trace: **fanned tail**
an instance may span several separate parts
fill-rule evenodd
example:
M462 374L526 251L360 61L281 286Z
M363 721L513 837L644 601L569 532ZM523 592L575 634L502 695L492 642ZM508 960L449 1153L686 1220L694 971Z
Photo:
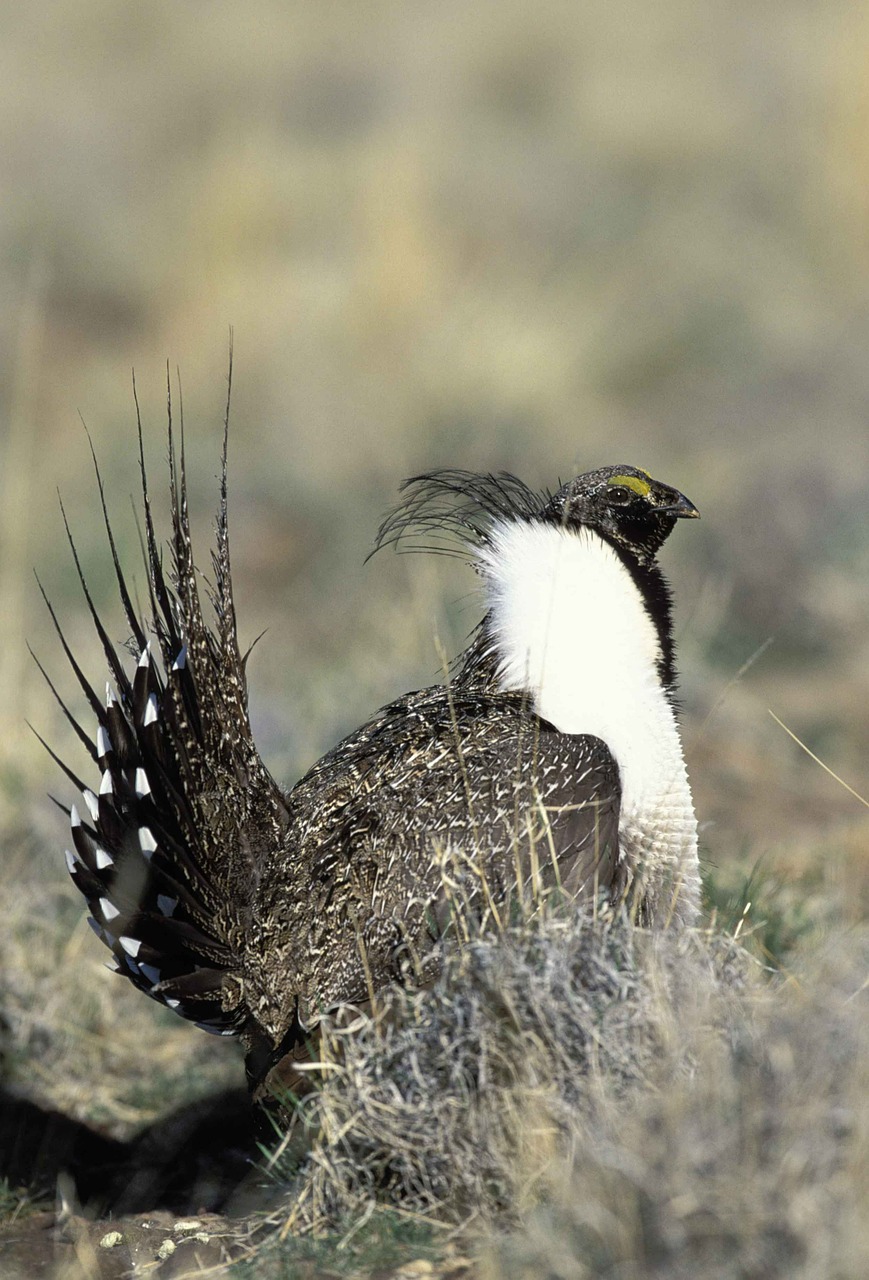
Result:
M73 848L65 854L70 875L90 906L92 928L113 954L112 966L152 997L214 1034L231 1035L243 1030L250 1017L242 976L244 941L250 921L250 907L262 860L287 829L284 797L257 754L248 717L244 658L239 649L231 582L227 508L228 395L223 442L220 499L212 561L214 581L209 593L215 623L209 625L202 606L190 535L183 430L176 448L169 394L168 461L172 518L170 574L164 571L149 495L140 413L136 404L150 619L147 624L137 613L122 569L109 517L103 480L94 454L94 464L110 551L136 664L131 674L98 616L64 512L63 516L76 570L111 676L104 701L96 696L67 642L54 610L43 592L55 629L97 723L93 739L64 704L44 669L39 665L64 713L101 773L97 792L87 786L48 746L51 755L82 793L85 808L68 808Z

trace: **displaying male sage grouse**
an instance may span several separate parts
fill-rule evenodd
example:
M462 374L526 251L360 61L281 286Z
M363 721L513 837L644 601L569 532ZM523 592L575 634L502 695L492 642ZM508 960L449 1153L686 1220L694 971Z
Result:
M429 977L438 967L438 949L459 895L477 919L502 914L518 882L552 884L566 895L599 892L630 902L640 921L660 926L695 920L699 887L696 823L673 704L675 682L670 594L654 558L678 519L699 514L682 494L629 465L587 471L551 493L536 493L515 477L440 469L405 481L403 500L378 530L377 547L421 534L425 549L447 537L477 566L485 594L486 613L448 683L401 696L325 756L288 792L275 782L258 755L248 719L245 662L237 640L227 528L226 442L208 614L200 596L190 537L183 451L175 451L170 422L171 567L164 569L151 511L139 432L150 619L139 616L122 572L97 471L107 532L135 666L112 643L80 578L111 675L105 702L95 694L52 617L96 723L94 738L66 714L101 772L93 791L63 764L85 803L69 809L73 849L66 854L70 876L89 904L92 928L113 954L112 966L145 993L212 1033L242 1037L251 1087L259 1094L276 1082L293 1083L294 1063L309 1052L320 1015L344 1002L364 1002L385 984Z

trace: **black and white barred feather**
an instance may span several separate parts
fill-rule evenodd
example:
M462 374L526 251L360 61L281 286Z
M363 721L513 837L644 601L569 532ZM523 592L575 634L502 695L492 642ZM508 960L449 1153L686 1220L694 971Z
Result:
M132 673L110 638L92 600L65 514L64 519L78 577L112 678L103 701L98 698L68 644L49 600L45 604L95 720L94 738L80 725L48 680L66 716L101 773L97 794L51 751L84 800L68 809L73 846L65 855L71 878L89 903L91 928L112 952L112 965L142 991L209 1031L226 1035L241 1031L246 1018L238 977L241 962L240 937L259 860L287 823L283 796L255 752L248 716L244 658L238 647L227 526L227 403L211 597L214 625L205 622L191 544L183 434L176 448L169 395L168 464L172 516L171 569L165 572L152 516L140 418L137 425L150 617L143 620L136 611L118 556L98 463L94 460L108 542L136 663Z

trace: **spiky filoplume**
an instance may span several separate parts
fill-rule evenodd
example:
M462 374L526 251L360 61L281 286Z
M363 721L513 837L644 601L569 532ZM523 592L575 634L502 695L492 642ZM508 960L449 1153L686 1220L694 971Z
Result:
M84 811L70 807L69 874L90 905L92 928L112 952L114 967L147 994L212 1032L243 1037L252 1087L293 1083L294 1062L307 1053L321 1013L345 1002L364 1002L389 982L428 979L436 970L457 894L471 919L499 921L527 886L552 885L568 896L603 891L651 923L692 920L697 904L696 828L672 705L674 682L669 593L653 557L679 517L697 512L681 495L632 467L604 468L538 495L516 478L440 470L407 482L404 500L382 525L376 542L455 550L474 561L484 580L489 610L449 682L399 698L330 752L288 793L277 785L257 754L248 719L245 662L237 640L227 529L227 407L209 622L202 604L191 544L183 440L176 449L169 406L170 570L164 570L150 505L140 425L139 444L150 618L139 617L122 571L97 474L109 545L136 661L131 674L96 613L70 537L75 562L111 675L105 703L95 695L50 613L97 723L94 739L63 709L100 771L98 794L59 762L84 797Z

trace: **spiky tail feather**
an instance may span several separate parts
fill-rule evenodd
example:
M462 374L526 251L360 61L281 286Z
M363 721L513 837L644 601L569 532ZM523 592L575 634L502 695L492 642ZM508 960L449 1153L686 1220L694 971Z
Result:
M227 510L228 392L223 442L220 499L212 561L214 581L209 593L215 622L205 621L190 537L182 419L179 451L174 440L171 391L168 398L168 469L172 513L171 570L165 574L150 504L138 399L136 404L150 618L147 624L133 607L108 515L104 485L95 454L94 463L111 557L137 663L130 676L96 611L67 521L63 516L76 571L114 683L108 683L105 703L98 698L68 645L52 605L42 592L60 641L97 722L95 740L78 723L39 664L68 721L100 770L98 794L88 788L46 743L48 751L84 796L84 814L74 805L68 808L73 848L65 854L70 875L91 909L90 926L112 952L114 968L152 997L214 1034L231 1035L243 1030L249 1018L241 975L243 944L250 918L250 905L263 856L287 828L284 797L255 751L248 715L244 657L239 650L231 582Z

